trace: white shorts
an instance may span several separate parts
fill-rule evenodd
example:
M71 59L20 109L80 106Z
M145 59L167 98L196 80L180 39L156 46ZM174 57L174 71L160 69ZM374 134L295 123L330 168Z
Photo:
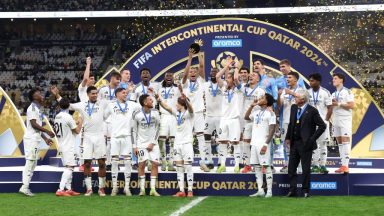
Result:
M266 153L263 155L260 154L260 151L263 146L264 145L260 144L256 145L251 145L251 151L250 164L252 165L256 165L269 166L271 161L271 156L270 151L271 145L268 145Z
M178 161L191 162L194 160L194 156L193 145L192 143L187 143L183 144L180 144L174 145L174 161Z
M317 139L317 143L318 142L330 141L330 134L329 123L330 122L324 121L326 124L326 129L322 135Z
M93 135L84 135L83 140L83 159L86 160L99 159L106 158L106 148L105 139L104 135L100 134L95 134Z
M282 130L280 127L281 131L281 140L283 140L284 141L286 137L287 132L289 123L283 123L282 126Z
M169 136L174 137L175 135L175 126L177 123L177 122L174 116L165 114L163 114L161 115L160 124L160 132L159 134L160 136L169 137Z
M205 123L204 116L203 112L196 112L198 113L194 113L193 122L194 120L193 124L194 130L195 133L199 133L204 132Z
M138 148L138 161L139 163L144 162L148 160L158 163L160 162L160 150L158 145L154 145L154 146L152 150L153 151L149 151L145 148Z
M222 141L232 141L230 142L239 141L240 139L241 132L240 129L240 122L238 118L234 119L223 119L220 121L219 140Z
M59 151L61 151L61 154L63 166L77 166L76 160L77 156L74 146L73 147L69 147L63 148Z
M104 136L108 137L112 137L111 136L112 127L110 122L104 122L103 125L103 132Z
M132 158L132 143L131 136L127 136L125 137L121 137L117 138L113 137L111 139L111 156L120 156L120 155L124 156L128 156L128 160Z
M243 140L250 140L252 137L252 129L253 125L252 121L246 121L244 122L243 133Z
M40 140L24 138L23 142L24 144L25 159L28 160L38 160L39 158L39 148Z
M217 134L218 133L220 129L220 121L221 117L215 116L207 116L205 119L205 125L204 134L207 134L212 135L215 130Z
M332 127L334 137L351 137L352 135L352 119L348 118L337 118L339 119L335 119L333 123L333 129Z

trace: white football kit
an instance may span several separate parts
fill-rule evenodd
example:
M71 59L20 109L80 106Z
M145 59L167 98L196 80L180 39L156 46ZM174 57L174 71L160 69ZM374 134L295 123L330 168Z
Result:
M227 85L225 83L221 89L223 93L222 105L221 110L222 108L222 115L220 123L219 140L222 141L229 141L233 142L236 141L240 141L240 136L241 132L240 125L240 118L241 112L240 107L243 104L239 101L242 101L243 95L240 85L231 89L227 89Z
M177 123L174 147L174 160L177 161L186 161L190 162L193 161L194 156L193 145L193 114L189 113L187 109L183 112L179 112L175 109L173 109L172 112L173 117L175 118Z
M133 112L140 109L140 107L137 103L130 101L123 103L117 102L109 104L106 115L110 117L111 127L111 156L127 156L132 157L132 139L131 128L132 130L131 124Z
M143 162L148 160L159 163L160 155L160 151L158 143L159 134L160 118L159 112L155 109L151 109L149 113L144 113L143 108L136 110L133 114L133 132L134 142L133 146L138 149L138 161ZM154 145L152 150L148 152L147 148L150 143Z
M25 158L27 160L38 160L39 146L40 143L42 139L41 136L41 132L37 130L34 129L31 124L30 121L34 119L38 125L42 126L43 119L43 115L40 111L39 107L35 104L31 103L27 110L26 129L23 139L24 144Z
M246 84L247 85L243 85L242 90L244 94L243 107L241 117L241 119L245 119L244 118L245 113L256 98L258 100L265 95L265 90L258 85L257 85L253 88ZM252 133L252 121L250 121L244 120L243 135L243 139L251 139Z
M204 114L203 112L205 108L204 105L204 86L205 81L202 77L198 77L196 81L192 82L188 79L183 85L183 91L185 94L189 99L194 111L194 120L193 124L194 130L195 133L204 132L204 126L205 121L204 118Z
M348 137L352 136L352 109L347 110L343 108L339 107L333 107L332 124L333 122L333 136L336 137ZM354 102L354 96L351 90L345 87L344 87L339 91L335 91L332 95L332 99L335 99L338 103L342 104L346 104L349 102Z
M221 112L221 108L220 108L222 104L223 94L217 83L213 83L210 81L205 83L204 84L204 96L206 105L206 109L205 126L204 133L207 134L211 135L215 130L217 134L218 133L220 129Z
M62 162L64 166L75 166L77 165L76 160L77 156L75 146L76 138L77 134L72 131L77 128L77 126L74 120L71 115L67 112L65 111L61 111L60 113L56 115L54 122L54 129L58 140L59 148L59 152L61 152Z
M321 86L317 92L315 92L311 87L308 91L309 95L309 104L314 107L318 110L321 117L325 123L326 123L327 127L325 131L317 140L319 142L325 141L329 141L330 137L329 122L325 120L328 110L328 106L332 105L332 98L330 92L326 89L322 87Z
M105 139L103 133L103 128L104 116L109 102L105 101L97 101L96 103L92 103L88 101L70 104L70 109L74 110L79 112L83 120L83 144L84 150L83 155L83 159L88 160L106 158L106 150Z
M174 117L167 111L162 107L160 106L161 119L160 124L160 136L169 137L174 137L175 135L175 129L176 122ZM181 95L179 90L176 86L172 85L171 87L161 87L159 91L159 94L163 100L167 104L172 108L176 106L177 100L180 96Z
M139 103L139 99L141 95L148 94L150 95L153 101L153 106L156 107L157 103L157 101L154 96L154 95L149 93L148 91L148 87L151 87L155 93L159 92L160 87L160 83L156 82L149 82L149 86L146 86L141 83L135 86L131 99L132 100L137 102L138 103Z
M263 109L259 107L255 107L252 112L250 116L252 123L252 127L251 150L251 156L250 163L254 165L262 165L266 166L270 165L271 161L271 143L265 143L269 133L269 127L276 124L276 115L267 108ZM259 153L264 144L268 144L267 151L263 155Z
M78 88L78 96L81 102L82 101L87 101L88 99L87 92L87 88L89 87L85 86L83 87L81 83L80 84Z

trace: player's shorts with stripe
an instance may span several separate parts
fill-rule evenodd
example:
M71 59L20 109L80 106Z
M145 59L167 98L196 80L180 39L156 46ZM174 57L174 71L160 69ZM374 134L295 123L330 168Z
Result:
M83 159L86 160L99 159L106 158L106 147L105 138L103 134L84 134L83 141Z
M138 161L139 163L144 162L148 160L158 163L160 162L160 150L158 145L154 145L153 149L150 151L149 151L145 148L138 148Z
M159 135L161 136L168 137L170 136L173 137L175 136L175 132L176 128L175 126L177 123L177 122L174 116L166 114L162 114L160 120L160 131Z
M174 161L184 161L192 162L194 158L193 144L191 143L186 143L184 144L175 144L174 147Z
M250 164L255 165L269 166L271 162L271 152L270 154L271 148L271 144L267 146L267 150L263 156L260 152L262 148L264 143L259 143L261 144L251 145L251 153Z
M221 117L217 116L206 116L205 121L205 125L204 134L207 134L212 135L215 130L217 134L218 133L220 129L220 121Z
M127 136L123 137L111 137L111 156L128 156L130 160L132 156L132 137L130 136Z
M235 118L233 119L221 119L220 123L219 140L221 141L225 141L238 142L240 139L240 133L241 135L240 127L240 123L239 118Z

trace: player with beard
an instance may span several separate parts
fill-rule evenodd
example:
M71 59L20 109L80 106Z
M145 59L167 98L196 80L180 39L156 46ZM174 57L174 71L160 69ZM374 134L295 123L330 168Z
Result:
M81 102L70 105L69 109L74 110L79 112L83 121L84 129L83 127L84 150L83 154L84 164L84 175L85 179L86 191L85 196L91 196L93 192L92 188L91 171L92 160L95 159L98 161L99 171L98 169L99 184L98 182L99 188L98 192L99 196L105 196L106 168L105 164L106 154L106 150L105 139L103 135L103 129L102 125L105 120L104 117L106 113L106 110L110 102L106 100L98 100L98 91L95 86L91 86L87 88L87 93L89 100L85 102ZM61 97L57 88L58 87L52 87L51 90L52 94L60 101Z
M234 148L235 163L235 168L239 167L241 154L239 144L241 132L240 125L240 120L241 112L240 108L242 100L243 95L241 86L239 80L239 62L236 62L234 66L234 73L230 72L226 72L232 67L233 63L231 56L226 59L226 65L216 76L220 88L223 93L222 106L221 105L222 113L222 117L220 122L219 141L220 142L219 149L219 159L220 167L218 167L217 172L218 173L226 172L227 145L232 144ZM225 83L222 79L223 74L225 74Z
M199 68L191 67L192 62L192 58L194 53L192 49L188 49L188 54L189 52L187 64L185 68L182 80L183 91L190 100L193 107L194 113L193 126L196 136L198 143L199 151L201 159L199 163L202 171L208 172L211 170L206 166L206 162L208 151L208 147L205 142L204 133L204 108L204 85L205 81L204 79L205 75L204 68L204 62L203 57L201 53L198 54L199 64Z
M299 78L299 74L295 72L290 72L287 77L287 80L288 88L283 89L279 91L278 106L280 110L280 121L282 125L280 129L281 133L281 140L285 140L288 127L290 119L291 107L295 102L295 92L299 90L306 90L304 87L304 89L298 86L297 82ZM282 148L283 148L284 156L284 166L281 170L280 172L285 173L289 172L288 171L289 152L289 145L288 147L285 143Z
M257 72L252 72L249 76L249 82L245 85L242 86L242 88L244 95L242 114L242 119L245 113L255 100L258 100L265 95L265 91L260 85L260 76ZM248 120L245 120L243 128L243 146L242 151L243 157L242 157L245 163L245 167L240 171L243 173L247 173L253 170L250 164L250 156L251 148L250 144L252 135L252 121ZM243 68L239 71L246 70L250 70L247 68Z
M119 85L120 83L121 77L120 73L116 72L114 72L110 74L110 78L109 85L101 87L98 91L98 100L105 100L109 102L110 103L115 103L116 99L115 95L115 91ZM107 171L111 171L111 154L110 156L111 144L110 142L111 138L111 132L112 134L111 127L111 122L109 118L107 118L104 123L103 128L105 139L107 154L107 158L106 163L107 167Z
M150 95L154 103L154 107L156 107L157 103L157 101L155 99L153 94L158 92L160 85L158 82L151 82L151 70L148 68L143 68L140 70L141 82L136 85L133 91L132 98L131 100L135 100L138 104L139 102L139 97L142 95L146 94Z
M173 149L175 138L175 129L176 121L174 117L166 110L160 105L160 112L161 116L160 125L160 129L159 146L161 154L162 162L162 168L161 166L162 171L176 171L173 165ZM160 88L159 93L162 99L166 104L172 108L176 106L177 99L180 95L180 91L174 83L174 78L172 72L169 71L165 73L163 82L161 83L162 87ZM169 158L167 162L166 147L166 140L168 139L170 145L170 149Z
M223 95L218 85L216 77L218 70L217 68L212 68L210 74L210 80L204 84L204 95L206 107L205 129L204 132L205 139L208 151L207 157L208 163L208 168L213 169L214 167L212 159L212 151L211 142L215 140L215 139L212 135L219 132L220 128L221 110L218 110L219 107L221 107Z
M253 71L254 71L260 74L260 79L261 77L260 83L261 87L265 89L266 93L270 94L274 97L275 101L277 101L278 95L278 91L275 79L272 77L268 77L268 76L265 70L265 64L263 60L261 59L256 59L254 62L253 67Z
M146 162L148 161L152 164L150 186L150 196L160 196L156 190L156 183L158 175L158 167L160 160L160 151L158 143L159 133L160 120L160 116L158 110L154 109L152 97L147 94L144 94L139 97L139 102L142 108L133 113L133 124L132 124L134 143L133 141L134 152L138 157L139 166L138 167L138 172L140 192L139 195L144 197L145 193L145 173L144 171Z

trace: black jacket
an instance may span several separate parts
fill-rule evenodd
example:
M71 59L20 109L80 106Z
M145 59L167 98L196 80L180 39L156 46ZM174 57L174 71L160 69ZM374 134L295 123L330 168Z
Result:
M308 104L304 112L300 118L301 128L300 133L302 140L304 144L304 151L311 151L317 149L316 140L322 135L326 128L326 125L322 119L317 109L312 106ZM298 106L295 104L291 106L290 120L286 136L286 140L290 140L292 145L294 145L294 125L296 122Z

